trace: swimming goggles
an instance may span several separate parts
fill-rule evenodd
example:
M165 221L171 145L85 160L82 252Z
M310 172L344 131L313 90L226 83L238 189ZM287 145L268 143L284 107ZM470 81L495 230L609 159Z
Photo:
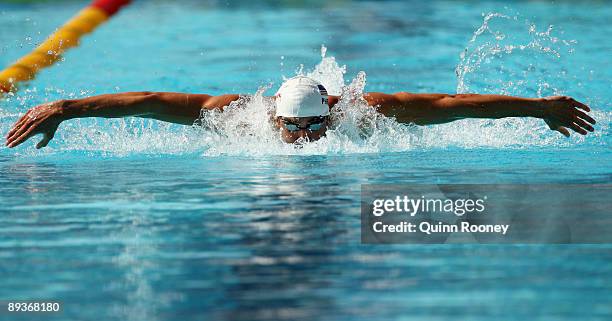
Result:
M304 126L295 123L289 120L287 120L281 117L281 120L288 131L293 132L295 132L301 130L305 130L316 131L321 129L327 117L326 116L322 116L314 119Z

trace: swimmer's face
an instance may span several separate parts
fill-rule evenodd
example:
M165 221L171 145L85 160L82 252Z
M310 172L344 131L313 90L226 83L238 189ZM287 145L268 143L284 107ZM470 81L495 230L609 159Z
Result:
M301 138L303 138L309 141L315 141L325 136L329 123L329 116L307 117L284 117L280 116L275 118L275 124L280 131L283 140L288 143L294 143Z

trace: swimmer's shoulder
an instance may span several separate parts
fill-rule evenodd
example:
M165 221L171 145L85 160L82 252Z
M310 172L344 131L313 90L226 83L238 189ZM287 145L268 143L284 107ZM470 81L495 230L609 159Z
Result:
M202 107L206 109L223 109L223 107L230 105L230 103L239 99L242 96L238 94L224 94L222 95L212 96L208 96L203 102Z
M330 95L328 97L328 104L329 108L331 108L337 104L340 98L340 96L336 96Z

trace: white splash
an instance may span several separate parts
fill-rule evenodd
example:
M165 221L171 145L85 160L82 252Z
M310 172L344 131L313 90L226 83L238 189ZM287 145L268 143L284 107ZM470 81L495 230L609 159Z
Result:
M562 39L555 35L555 27L550 25L540 32L535 24L527 20L521 20L518 15L507 15L499 13L483 14L483 23L474 33L460 57L460 61L456 67L457 83L457 93L475 93L498 94L533 97L542 97L556 95L572 95L567 90L582 86L580 80L563 68L562 60L573 54L576 41ZM421 143L429 147L457 146L466 148L477 147L503 147L518 148L552 146L569 146L584 142L585 138L575 133L569 140L556 133L552 133L542 120L507 118L499 120L465 120L442 125L432 126L425 130ZM599 110L604 106L594 106L591 116L598 120L595 133L589 134L589 139L604 144L609 127L611 113ZM585 101L589 105L595 101Z
M349 85L344 85L345 66L339 66L334 57L325 57L326 48L322 47L322 61L311 71L298 70L297 74L304 74L321 82L332 95L341 95L341 100L332 110L333 125L324 138L317 141L298 146L284 143L270 120L274 110L274 104L272 99L263 95L269 87L262 87L252 96L242 97L225 108L223 112L215 111L205 111L197 123L201 129L201 138L207 146L205 156L224 155L277 155L300 154L308 155L321 154L380 152L410 150L415 132L411 127L400 124L379 114L362 99L366 82L366 74L361 71Z
M543 31L539 31L535 24L527 20L522 21L517 14L512 16L496 13L489 13L484 16L482 25L475 31L464 50L460 55L460 61L456 68L457 82L457 93L475 92L520 95L532 95L545 96L562 94L562 87L567 82L568 76L566 72L559 67L559 60L564 57L573 53L573 47L577 42L573 40L562 40L554 34L555 28L551 24Z

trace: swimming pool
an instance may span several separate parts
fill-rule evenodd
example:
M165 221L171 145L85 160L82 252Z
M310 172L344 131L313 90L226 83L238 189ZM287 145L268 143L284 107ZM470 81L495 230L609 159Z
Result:
M419 320L446 319L454 315L473 320L505 319L603 320L611 318L612 248L608 245L486 245L361 245L359 239L359 195L361 183L611 183L610 121L612 109L611 27L612 9L603 2L480 2L320 2L302 7L291 2L221 3L138 1L87 38L58 65L41 73L26 89L0 102L0 130L4 133L25 108L50 100L132 90L181 91L215 94L230 92L273 94L281 81L299 71L323 78L331 93L339 93L343 84L356 91L383 91L504 93L527 96L569 94L591 105L598 123L594 135L565 139L535 120L463 121L442 125L408 129L385 119L375 132L361 133L349 123L328 138L300 149L273 141L260 113L266 107L255 99L245 107L250 117L208 115L205 130L141 120L82 120L67 122L47 149L35 150L31 141L13 150L0 149L0 280L0 300L55 299L64 302L64 311L54 319L155 320L179 319L296 320L331 319L384 320L402 317ZM82 6L79 2L0 5L1 65L5 66L26 52ZM355 117L366 111L355 108Z

